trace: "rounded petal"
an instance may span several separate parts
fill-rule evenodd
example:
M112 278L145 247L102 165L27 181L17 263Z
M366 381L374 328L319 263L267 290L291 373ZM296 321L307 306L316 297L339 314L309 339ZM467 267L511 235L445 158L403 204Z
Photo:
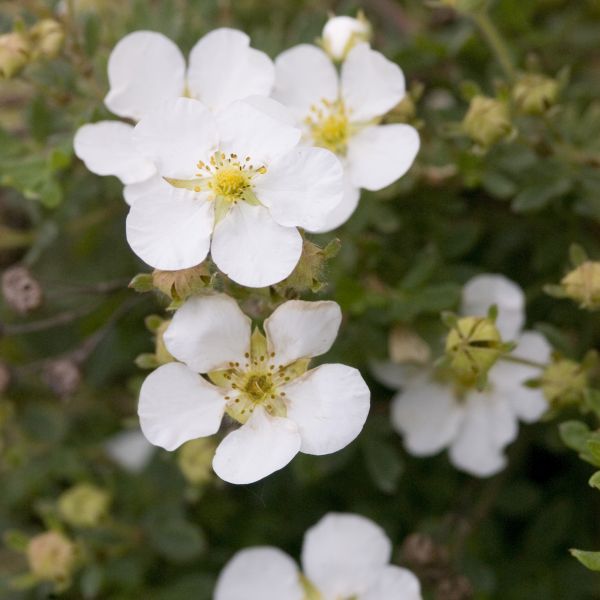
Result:
M208 296L198 296L190 298L177 310L164 334L164 342L169 352L177 359L187 364L189 368L199 373L207 373L214 370L227 368L230 362L245 362L244 354L250 350L251 320L242 312L234 299L224 294Z
M392 549L391 544L383 529L371 521L359 515L349 514L329 513L305 533L302 551L302 559L303 571L325 598L350 598L365 593L378 578L390 559Z
M311 370L285 387L288 418L297 424L302 440L301 451L308 454L321 455L332 453L340 450L349 444L359 435L367 418L370 406L370 391L358 370L341 364L326 364Z
M233 207L228 214L215 228L211 250L212 258L219 269L235 282L248 287L263 287L272 285L286 278L293 270L299 261L302 251L302 238L296 228L284 227L275 222L266 208L241 202Z
M370 369L373 376L378 382L387 387L393 389L400 390L408 387L413 379L417 379L423 376L423 370L422 366L409 363L397 364L390 361L373 361L370 365Z
M189 179L195 177L198 160L207 161L210 154L216 149L217 139L217 130L214 116L201 102L187 98L179 98L175 100L165 102L142 118L135 128L134 139L139 151L152 158L162 176Z
M347 167L350 179L354 186L370 190L379 190L391 184L404 175L412 165L419 150L420 142L418 131L409 125L399 124L366 127L350 138L347 156Z
M345 223L349 219L356 209L358 205L360 197L360 189L353 185L350 178L346 172L344 176L343 187L343 196L341 202L331 211L327 215L322 221L320 227L311 229L313 233L324 233L332 231L336 229Z
M220 390L182 364L173 362L159 367L146 378L140 390L138 412L143 433L151 443L171 451L190 440L211 435L218 431L223 416L225 405L224 397Z
M212 31L200 39L190 52L188 75L188 86L192 96L200 100L213 110L223 109L233 101L253 95L269 96L276 76L273 62L265 53L250 47L250 38L244 33L235 29L221 28Z
M298 147L270 165L266 174L258 180L254 191L262 204L268 207L272 216L280 225L302 227L310 231L318 230L342 201L344 192L343 185L343 167L335 154L322 148Z
M145 262L156 269L165 270L178 270L196 266L206 258L210 245L210 240L214 219L214 205L190 191L175 188L163 182L149 193L137 200L130 210L126 222L126 230L127 240L133 251Z
M87 124L79 128L74 138L74 152L85 164L90 171L99 175L115 175L125 184L131 184L146 180L152 176L156 170L153 162L141 154L133 142L133 126L117 121L102 121L97 123Z
M333 344L338 332L342 316L339 305L332 301L323 301L313 302L297 300L290 300L279 306L264 322L264 329L267 336L269 352L274 352L277 363L281 365L287 365L301 358L309 358L318 356L328 351Z
M418 579L412 572L406 569L391 565L384 568L377 581L359 600L389 600L393 599L410 600L422 600L421 587Z
M285 107L281 106L275 114L274 99L267 113L265 106L257 107L255 101L236 101L218 114L216 118L218 125L220 150L227 154L232 153L236 154L241 158L250 157L250 163L256 167L263 166L270 168L270 163L275 159L283 156L292 150L300 141L301 131L292 125L281 120L281 114L285 112Z
M405 79L400 67L387 59L380 53L371 49L367 43L359 43L349 53L341 68L341 93L343 100L350 112L350 121L355 122L364 122L383 115L399 103L405 95Z
M540 376L541 372L539 368L513 362L500 360L491 370L489 374L489 379L498 394L502 394L511 405L514 412L522 421L533 422L539 419L548 408L548 404L541 390L527 387L523 383ZM551 347L544 336L534 331L525 331L517 341L518 345L511 355L516 357L544 364L550 361Z
M272 118L281 122L287 125L294 126L296 125L296 119L289 109L279 102L270 97L254 95L244 98L244 102L263 112Z
M149 31L137 31L124 36L112 51L108 63L109 92L105 98L105 104L113 113L125 118L139 119L166 99L177 98L183 94L185 85L185 60L177 46L169 39L160 33Z
M496 324L501 335L505 341L514 340L519 334L525 321L525 297L522 289L515 283L502 275L484 274L473 277L463 286L461 311L463 315L480 316L486 316L491 305L496 305L498 309L498 316Z
M146 197L158 190L168 190L167 185L163 178L157 174L155 174L151 177L138 182L125 185L123 191L123 195L125 200L128 205L132 206L138 199Z
M339 86L338 77L335 67L326 53L316 46L306 44L302 44L285 51L278 56L275 61L275 86L273 92L273 97L292 110L297 117L302 119L308 115L311 105L318 103L323 99L330 101L337 100Z
M270 417L260 405L254 411L251 417L244 425L226 436L218 447L213 462L213 469L218 476L225 481L235 484L247 484L255 482L285 467L299 451L301 442L297 426L289 419L278 417Z
M304 594L299 578L298 568L293 560L286 554L277 548L267 547L253 547L241 551L234 555L219 575L214 594L214 600L303 600Z
M464 416L464 406L455 398L452 388L438 383L430 379L430 375L422 375L408 382L406 388L394 397L391 408L391 419L393 427L404 437L404 444L410 453L417 456L426 456L435 454L447 446L456 436Z

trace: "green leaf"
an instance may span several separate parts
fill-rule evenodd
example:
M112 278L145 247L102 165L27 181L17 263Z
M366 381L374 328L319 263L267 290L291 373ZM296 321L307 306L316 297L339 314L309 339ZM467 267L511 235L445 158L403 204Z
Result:
M588 260L588 256L586 252L583 247L578 244L572 244L569 249L569 257L571 262L574 267L578 267L579 266Z
M570 420L562 423L559 426L559 433L562 440L566 446L581 453L585 452L587 450L586 443L590 434L590 430L586 424L582 422L574 420Z
M593 571L600 571L600 552L587 551L575 549L570 549L570 553L582 564L587 568Z
M151 291L154 289L153 280L152 274L148 273L142 273L137 275L133 278L129 284L130 288L139 293L143 293Z

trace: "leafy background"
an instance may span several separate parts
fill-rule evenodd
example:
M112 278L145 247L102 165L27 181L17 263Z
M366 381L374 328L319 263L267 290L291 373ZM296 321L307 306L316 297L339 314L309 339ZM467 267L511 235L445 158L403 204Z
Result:
M563 79L558 106L538 116L514 115L515 136L479 153L458 126L468 107L468 90L501 95L506 78L473 21L446 7L428 5L420 0L345 2L306 0L132 0L72 0L70 13L53 1L0 2L0 31L59 14L67 33L64 49L56 59L33 61L19 76L0 84L0 268L23 261L44 287L44 304L29 316L19 316L5 303L0 306L2 360L11 367L12 384L0 397L0 528L6 543L0 550L0 598L49 598L50 584L16 590L28 565L15 540L59 526L85 549L85 557L65 598L209 599L218 571L239 548L255 544L277 545L298 558L304 531L330 510L358 512L382 524L395 544L395 560L412 567L422 576L427 599L600 599L597 575L585 569L567 553L570 547L600 548L600 495L585 483L593 471L559 439L557 424L572 414L523 428L511 448L509 469L486 481L456 472L444 455L418 460L405 453L387 418L392 393L370 378L369 362L387 357L389 329L408 324L434 345L443 333L440 310L456 309L462 283L478 272L504 273L524 286L528 302L528 326L542 330L561 353L577 360L600 341L598 316L544 294L543 285L558 282L568 268L568 247L577 241L594 257L600 257L600 3L596 0L499 0L490 7L490 17L507 41L510 56L519 69L534 69ZM182 475L177 455L158 450L142 474L127 473L108 460L102 444L111 435L136 423L137 392L144 373L133 364L136 355L154 351L151 335L142 324L145 316L163 312L167 302L160 294L137 294L126 287L130 278L146 269L129 250L124 239L125 206L117 179L92 176L72 154L72 137L80 124L111 117L101 103L107 90L106 63L111 48L126 33L140 28L161 31L178 43L185 54L202 34L222 24L247 30L255 45L275 57L282 49L318 38L328 10L351 15L361 7L374 25L376 47L402 66L414 96L414 111L398 111L391 119L408 120L421 128L422 150L415 166L400 182L379 193L365 193L352 221L334 234L342 241L339 255L328 262L325 288L305 298L335 298L346 317L338 341L324 361L338 361L361 368L372 390L372 412L363 435L341 453L324 457L299 456L288 468L255 485L237 487L212 479L194 486ZM113 497L108 516L96 528L79 529L60 522L55 505L61 493L79 482L93 482ZM76 390L58 390L47 369L53 359L78 357L83 376ZM402 544L413 532L427 533L449 558L418 565ZM466 577L474 592L450 592L440 584ZM322 246L335 235L312 238Z

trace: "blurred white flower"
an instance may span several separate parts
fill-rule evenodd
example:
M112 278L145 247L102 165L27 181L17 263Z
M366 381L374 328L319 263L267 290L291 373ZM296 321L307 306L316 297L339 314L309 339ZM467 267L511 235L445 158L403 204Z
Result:
M311 231L319 228L333 209L341 202L343 194L343 169L336 155L322 148L298 147L301 132L285 121L286 110L272 99L254 97L247 100L234 102L214 116L200 101L184 98L167 102L144 117L135 128L134 138L138 147L152 157L163 180L150 182L140 194L143 200L134 202L127 219L127 239L134 252L155 269L176 270L193 267L204 260L210 248L212 259L221 270L237 283L250 287L264 287L281 281L293 271L302 254L302 239L297 226Z
M280 54L275 61L276 75L273 97L289 108L303 128L305 142L331 150L339 156L345 166L345 191L344 200L321 227L320 232L336 228L348 219L358 204L361 189L380 190L403 176L413 163L420 146L419 135L413 127L405 124L378 125L380 118L402 100L405 95L405 78L400 68L363 42L355 45L344 60L339 76L329 56L321 48L303 43Z
M139 429L127 430L117 433L106 440L103 445L106 453L111 459L123 469L132 473L139 473L148 465L156 449L148 441Z
M372 29L369 22L361 12L356 18L345 16L334 16L329 18L324 27L322 34L321 43L323 48L330 56L334 61L342 61L356 44L362 42L369 42L372 34Z
M292 558L278 549L271 547L253 547L240 551L230 560L221 573L215 589L214 600L304 600L308 598L319 600L421 600L420 583L411 571L390 564L392 549L391 544L384 531L370 520L358 515L330 513L306 532L302 552L302 575Z
M463 389L457 383L443 378L432 368L411 367L407 365L381 365L375 368L375 373L382 382L400 390L393 399L391 417L393 426L403 437L407 450L417 456L428 456L448 448L451 462L458 468L478 477L490 476L503 469L506 463L504 448L517 437L519 420L530 423L538 420L548 407L542 391L525 386L525 382L539 376L541 370L532 365L501 359L490 369L486 388L480 392L474 388ZM541 364L547 363L550 357L551 349L545 338L535 331L521 331L525 320L523 291L515 283L500 275L482 275L473 278L464 286L461 311L463 315L485 316L490 306L495 304L498 309L497 326L504 341L516 341L516 347L508 357Z
M163 34L150 31L136 31L123 37L111 52L108 64L109 91L105 98L105 105L111 112L123 118L138 121L144 115L160 106L165 100L174 99L185 95L200 100L211 110L218 111L236 100L255 95L269 96L274 80L274 65L266 54L250 47L250 39L244 32L221 27L202 37L192 49L187 70L185 59L177 46ZM137 195L135 191L130 192L127 187L146 181L156 173L156 168L150 157L135 147L132 140L133 126L129 123L113 120L84 125L77 131L74 141L75 154L85 163L89 170L99 175L116 175L125 185L125 197L128 202Z
M219 295L190 298L175 314L164 336L167 349L179 361L163 365L147 377L140 391L139 413L142 430L151 443L172 451L187 441L218 432L224 413L242 426L227 434L216 450L212 468L222 479L236 484L252 483L286 466L298 452L320 455L336 452L350 443L360 432L368 414L370 393L359 372L353 368L338 364L326 364L307 371L309 360L328 351L336 337L341 319L339 306L333 302L288 301L276 309L264 323L266 338L256 329L251 334L251 322L231 297Z

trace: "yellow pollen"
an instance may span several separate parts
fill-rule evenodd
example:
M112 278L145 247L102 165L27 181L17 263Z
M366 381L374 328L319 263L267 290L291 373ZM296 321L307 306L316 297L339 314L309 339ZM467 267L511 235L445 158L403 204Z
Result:
M218 169L209 185L216 195L231 199L240 198L244 192L250 185L248 178L244 172L235 167L226 167Z
M349 121L346 109L342 101L339 100L332 102L322 98L320 105L313 105L305 121L309 128L311 136L315 145L326 148L339 155L345 155L350 131Z

